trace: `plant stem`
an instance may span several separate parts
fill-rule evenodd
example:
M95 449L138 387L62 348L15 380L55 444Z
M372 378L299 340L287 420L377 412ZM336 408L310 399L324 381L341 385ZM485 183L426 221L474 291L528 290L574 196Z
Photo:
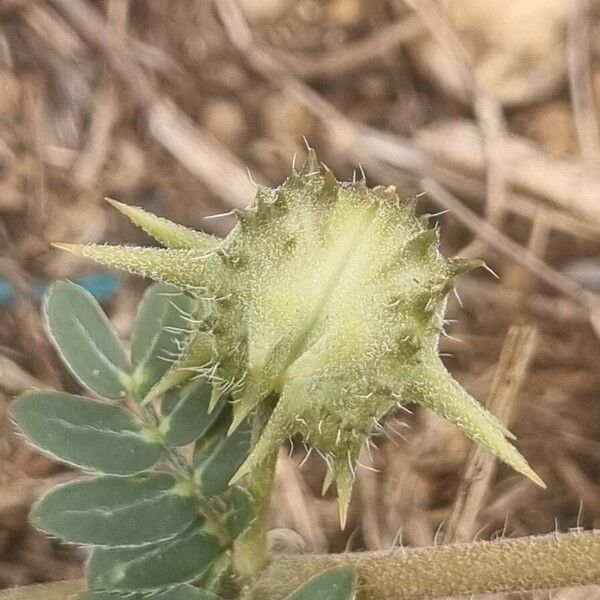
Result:
M600 584L600 530L590 532L558 534L483 542L381 552L348 553L333 555L293 555L276 557L266 570L259 576L250 596L252 600L281 600L302 583L322 570L336 565L351 564L358 570L360 587L357 600L419 600L447 596L520 591ZM79 581L36 586L0 592L0 600L74 600L84 584Z
M270 503L272 492L277 454L276 450L272 455L250 474L247 488L255 501L255 517L248 530L237 539L234 545L233 561L236 572L245 581L252 580L266 567L268 559L266 541L268 525ZM272 412L273 403L264 402L256 410L253 426L251 445L253 448Z
M337 555L310 555L277 557L260 577L250 596L250 600L281 600L309 578L329 567L342 564L352 564L359 572L359 592L357 600L420 600L436 597L558 588L579 585L600 584L600 530L591 532L559 534L493 541L381 552L350 553Z

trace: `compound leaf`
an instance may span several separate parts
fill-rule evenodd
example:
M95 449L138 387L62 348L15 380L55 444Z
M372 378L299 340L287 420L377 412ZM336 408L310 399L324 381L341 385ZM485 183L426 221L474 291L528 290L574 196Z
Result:
M44 310L49 335L62 359L77 380L86 387L102 396L113 399L121 399L127 396L130 379L131 366L119 341L112 330L109 322L100 306L91 294L82 288L68 281L61 281L53 285L45 299Z
M196 380L186 385L173 389L166 393L161 406L163 417L160 428L167 445L172 447L181 446L201 438L217 420L225 403L221 403L209 413L209 407L211 396L211 385L201 380Z
M87 565L87 575L90 586L97 589L113 589L123 591L153 591L178 584L192 582L204 574L221 554L220 544L217 538L205 532L199 527L195 527L189 531L170 540L149 546L133 548L95 548Z
M12 412L17 423L27 438L34 446L58 459L84 469L119 475L133 474L149 468L155 464L160 454L160 446L152 442L130 415L118 407L66 393L54 391L31 391L22 395L13 402Z
M73 482L56 488L46 495L35 508L32 516L34 525L49 533L70 542L93 545L121 546L130 545L141 545L171 538L185 530L195 520L197 513L196 503L191 497L182 494L183 489L170 474L146 473L131 477L106 476Z
M343 566L329 569L322 573L314 577L286 598L286 600L355 600L357 592L357 576L356 571L351 567Z
M155 283L147 289L139 306L132 336L131 358L134 369L134 379L138 393L143 397L164 374L175 361L181 352L182 345L190 335L194 313L197 308L197 301L174 286L162 283Z

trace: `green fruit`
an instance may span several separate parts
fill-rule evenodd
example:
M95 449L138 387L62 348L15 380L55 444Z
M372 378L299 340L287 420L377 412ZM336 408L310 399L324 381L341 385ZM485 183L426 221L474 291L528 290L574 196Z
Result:
M168 249L97 246L68 246L69 250L113 266L179 286L204 300L205 306L190 343L150 395L154 396L196 374L209 378L217 390L213 403L226 393L234 404L233 430L263 401L276 399L274 411L250 455L233 480L252 472L288 438L298 433L324 456L329 468L328 481L337 483L341 520L343 524L355 476L354 469L361 446L386 415L399 404L414 402L430 407L513 468L544 485L508 440L509 432L451 378L439 358L437 350L447 295L456 276L482 264L478 261L445 258L439 253L437 229L430 229L415 215L413 202L401 202L393 187L368 189L365 183L339 183L311 152L304 166L277 189L262 188L246 211L239 212L236 228L221 242L199 233L192 234L144 213L144 228L158 239Z

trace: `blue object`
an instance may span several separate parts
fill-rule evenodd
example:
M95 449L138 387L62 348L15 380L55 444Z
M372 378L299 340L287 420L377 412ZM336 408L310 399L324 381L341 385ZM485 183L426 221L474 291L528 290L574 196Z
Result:
M119 276L107 273L99 273L91 275L82 276L72 279L73 283L79 285L88 291L100 302L111 299L119 291L122 282ZM6 279L0 277L0 307L5 307L11 305L15 300L15 294L11 285ZM33 297L36 301L40 301L48 288L53 282L52 280L41 279L37 279L32 283Z

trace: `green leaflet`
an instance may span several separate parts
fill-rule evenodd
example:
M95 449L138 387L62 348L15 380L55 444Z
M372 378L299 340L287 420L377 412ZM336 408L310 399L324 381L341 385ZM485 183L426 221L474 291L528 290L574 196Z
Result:
M22 395L13 402L12 413L17 423L30 442L41 450L63 461L88 470L120 475L133 474L152 467L160 456L160 446L147 440L137 423L123 410L118 407L61 392L51 391L32 391Z
M357 592L357 575L355 571L352 567L343 566L332 568L314 577L297 590L288 596L286 600L355 600Z
M218 427L214 438L198 446L194 456L195 472L195 477L203 493L207 495L217 495L223 493L229 485L230 480L248 456L251 444L251 425L248 418L234 431L226 436L226 428Z
M137 546L171 538L185 530L197 517L197 505L191 497L182 495L181 488L170 474L146 473L131 477L106 476L73 482L56 488L46 495L35 507L32 516L33 523L46 532L70 542L93 545L122 546Z
M219 600L219 597L207 591L196 588L190 585L182 585L169 589L149 594L136 594L116 592L100 591L89 591L80 596L78 600Z
M141 548L95 548L87 565L87 575L90 586L96 589L113 589L123 591L152 591L174 585L195 581L210 568L212 564L222 553L218 539L195 526L189 531L171 540L154 545Z
M253 498L247 490L239 487L234 487L232 491L231 498L230 508L225 518L225 526L233 538L236 538L246 531L253 519L255 514L255 503Z
M131 358L134 370L134 379L137 393L143 397L164 374L178 357L193 327L192 321L198 302L174 286L159 283L152 285L147 289L139 306L132 335Z
M161 421L160 430L167 445L173 447L185 445L202 437L217 420L226 402L220 402L213 410L209 411L211 396L211 385L202 380L198 379L189 384L173 389L166 393L161 405L161 411L164 417Z
M102 396L113 399L121 399L127 396L131 367L122 347L112 330L109 322L99 305L90 293L70 282L62 281L53 285L45 299L44 310L49 335L64 362L77 380L86 387Z

